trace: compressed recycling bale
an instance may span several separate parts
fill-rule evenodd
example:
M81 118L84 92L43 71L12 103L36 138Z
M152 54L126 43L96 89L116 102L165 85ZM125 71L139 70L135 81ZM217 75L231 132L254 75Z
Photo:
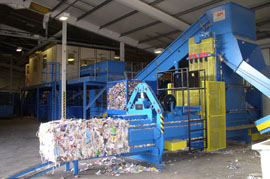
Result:
M86 159L92 157L98 157L103 156L116 155L124 153L128 153L130 148L128 144L128 121L120 119L104 118L105 119L75 120L69 120L53 121L41 124L39 128L38 135L40 143L40 154L43 161L50 161L55 163L75 160Z
M126 105L127 100L126 99L126 83L124 80L123 82L119 82L115 84L115 85L110 88L109 87L108 96L108 109L117 110L124 110Z
M135 88L140 82L141 81L128 81L128 91L129 97L131 95Z
M128 91L126 88L126 81L122 81L117 83L108 89L108 109L115 110L124 110L131 94L136 86L141 82L139 81L128 81ZM127 90L128 92L128 100L127 97Z

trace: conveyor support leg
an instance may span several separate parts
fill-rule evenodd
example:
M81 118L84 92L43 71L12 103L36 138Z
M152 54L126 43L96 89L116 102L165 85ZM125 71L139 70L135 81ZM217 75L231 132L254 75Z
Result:
M66 162L65 169L65 171L70 171L70 162Z
M78 177L79 173L79 171L78 160L75 160L73 161L74 171L73 170L74 177Z

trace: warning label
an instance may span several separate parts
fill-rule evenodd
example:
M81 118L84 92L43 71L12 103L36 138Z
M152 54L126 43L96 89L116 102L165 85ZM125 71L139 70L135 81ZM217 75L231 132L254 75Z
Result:
M213 17L213 21L216 22L218 21L225 20L225 10L221 10L221 11L214 12Z

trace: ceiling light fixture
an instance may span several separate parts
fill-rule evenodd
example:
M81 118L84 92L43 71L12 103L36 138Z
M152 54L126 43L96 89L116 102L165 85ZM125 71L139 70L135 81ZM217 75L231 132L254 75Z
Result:
M62 13L59 18L59 20L64 21L68 20L69 16L70 16L69 13Z
M19 52L23 51L22 50L22 47L17 47L16 51Z
M119 60L121 58L119 56L115 56L114 58L115 60Z
M76 59L73 58L68 58L68 62L72 62Z
M159 54L163 52L165 50L162 48L158 48L154 50L154 52L155 54Z
M87 66L87 64L85 63L81 65L82 67Z

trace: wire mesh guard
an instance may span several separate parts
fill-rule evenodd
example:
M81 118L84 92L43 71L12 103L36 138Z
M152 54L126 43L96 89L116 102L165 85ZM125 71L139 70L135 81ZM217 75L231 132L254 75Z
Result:
M225 84L224 82L212 81L207 81L206 84L207 102L208 100L207 107L207 125L208 129L207 132L208 140L207 138L208 146L206 150L208 152L226 148L226 116L225 95Z

